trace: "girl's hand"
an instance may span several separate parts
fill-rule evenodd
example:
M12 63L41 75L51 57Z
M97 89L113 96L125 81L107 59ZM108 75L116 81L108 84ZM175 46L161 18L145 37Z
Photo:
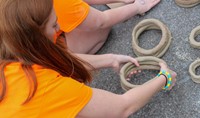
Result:
M112 59L113 59L112 63L112 67L115 71L119 73L120 70L122 65L128 62L131 62L137 66L139 66L139 65L138 61L134 58L130 56L122 55L113 54ZM134 73L136 73L135 71Z
M170 73L172 79L172 83L171 86L166 90L171 90L175 84L176 82L176 76L177 76L176 72L173 71L168 68L166 64L162 63L159 63L159 64L161 68L160 70L164 70Z

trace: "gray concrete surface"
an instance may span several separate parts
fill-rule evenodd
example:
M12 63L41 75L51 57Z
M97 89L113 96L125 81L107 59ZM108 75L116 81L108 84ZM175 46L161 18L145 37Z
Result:
M114 26L106 43L98 53L99 54L111 53L128 55L136 57L132 49L132 32L133 28L136 24L144 19L150 18L154 18L158 19L164 23L170 30L172 34L173 38L169 49L162 58L162 59L166 61L169 67L177 72L177 82L175 87L169 92L162 91L153 97L148 104L141 109L136 113L130 116L130 118L200 118L200 85L193 82L188 72L189 65L200 56L200 50L192 48L188 42L188 38L190 33L196 26L200 25L200 4L192 8L183 8L179 7L175 4L174 0L161 0L161 2L144 16L137 16L133 17L127 21ZM104 89L118 94L124 93L120 85L119 80L119 75L111 69L106 69L98 72L91 86L98 88ZM157 31L148 31L141 35L140 45L141 47L149 49L157 45L160 40L161 33ZM146 81L149 79L149 75L156 74L156 72L144 72L138 77L141 79ZM101 10L107 9L107 6L94 6ZM200 73L200 68L197 68L197 73ZM199 35L196 40L200 41Z

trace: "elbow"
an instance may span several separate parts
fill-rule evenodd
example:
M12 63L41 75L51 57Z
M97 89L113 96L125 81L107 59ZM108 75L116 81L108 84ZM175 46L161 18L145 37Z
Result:
M130 99L128 96L122 95L123 97L124 104L122 112L122 117L125 118L126 118L135 113L139 110L139 107L136 101L132 99L134 99L135 98ZM133 102L134 101L136 102Z
M134 110L128 107L126 108L125 108L122 114L122 118L127 118L131 115L135 113L137 110Z
M96 20L96 28L99 29L104 29L112 27L109 25L110 23L109 24L110 20L108 19L110 19L108 15L105 13L103 11L101 17Z
M84 21L80 24L79 25L77 28L82 30L83 28L86 31L94 31L104 29L110 27L111 18L110 17L106 11L103 12L95 9L91 7L90 12L89 11L88 15Z
M118 111L118 113L114 114L113 113L111 117L118 118L127 118L131 115L135 113L137 111L131 111L131 110L127 108L123 109L123 107L121 111Z
M119 98L117 103L114 103L115 105L114 104L115 112L111 113L109 117L114 118L127 118L133 113L134 113L133 109L131 109L132 105L130 101L131 100L127 101L129 99L126 99L124 95L119 95L119 97L117 98Z
M122 118L127 118L131 115L135 113L137 110L131 110L127 108L123 113L122 116Z

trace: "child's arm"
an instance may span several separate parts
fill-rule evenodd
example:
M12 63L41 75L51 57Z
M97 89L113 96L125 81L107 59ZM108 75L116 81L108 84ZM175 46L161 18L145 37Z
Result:
M117 71L119 71L120 67L120 65L125 64L123 63L131 62L135 64L137 66L139 66L139 64L137 60L129 56L124 55L110 54L95 55L81 54L76 54L78 57L87 62L91 64L95 69L108 68L112 68Z
M166 79L164 75L162 75L149 82L147 82L142 85L132 89L128 91L122 95L118 95L104 90L97 89L93 89L93 94L91 99L88 104L84 107L77 117L83 117L92 118L96 117L100 118L126 118L133 113L134 113L144 106L155 94L159 92L166 83ZM171 89L176 81L175 76L176 78L176 74L174 72L169 74L173 75L172 76L172 84L170 88L168 89ZM162 64L161 65L161 69L169 72L169 71L166 65ZM165 102L167 101L162 101Z
M135 2L124 6L113 9L106 10L102 12L92 7L90 7L90 10L88 15L86 18L77 28L81 30L95 30L109 28L116 24L124 21L138 14L142 14L146 12L152 8L154 6L160 2L160 0L135 0Z

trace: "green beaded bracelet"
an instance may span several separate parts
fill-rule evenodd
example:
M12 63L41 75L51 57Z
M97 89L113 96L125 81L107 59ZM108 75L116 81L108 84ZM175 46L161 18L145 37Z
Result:
M164 87L163 88L164 90L168 89L171 85L172 83L172 79L170 73L164 70L161 70L157 76L159 77L160 75L164 75L167 80L167 81Z

